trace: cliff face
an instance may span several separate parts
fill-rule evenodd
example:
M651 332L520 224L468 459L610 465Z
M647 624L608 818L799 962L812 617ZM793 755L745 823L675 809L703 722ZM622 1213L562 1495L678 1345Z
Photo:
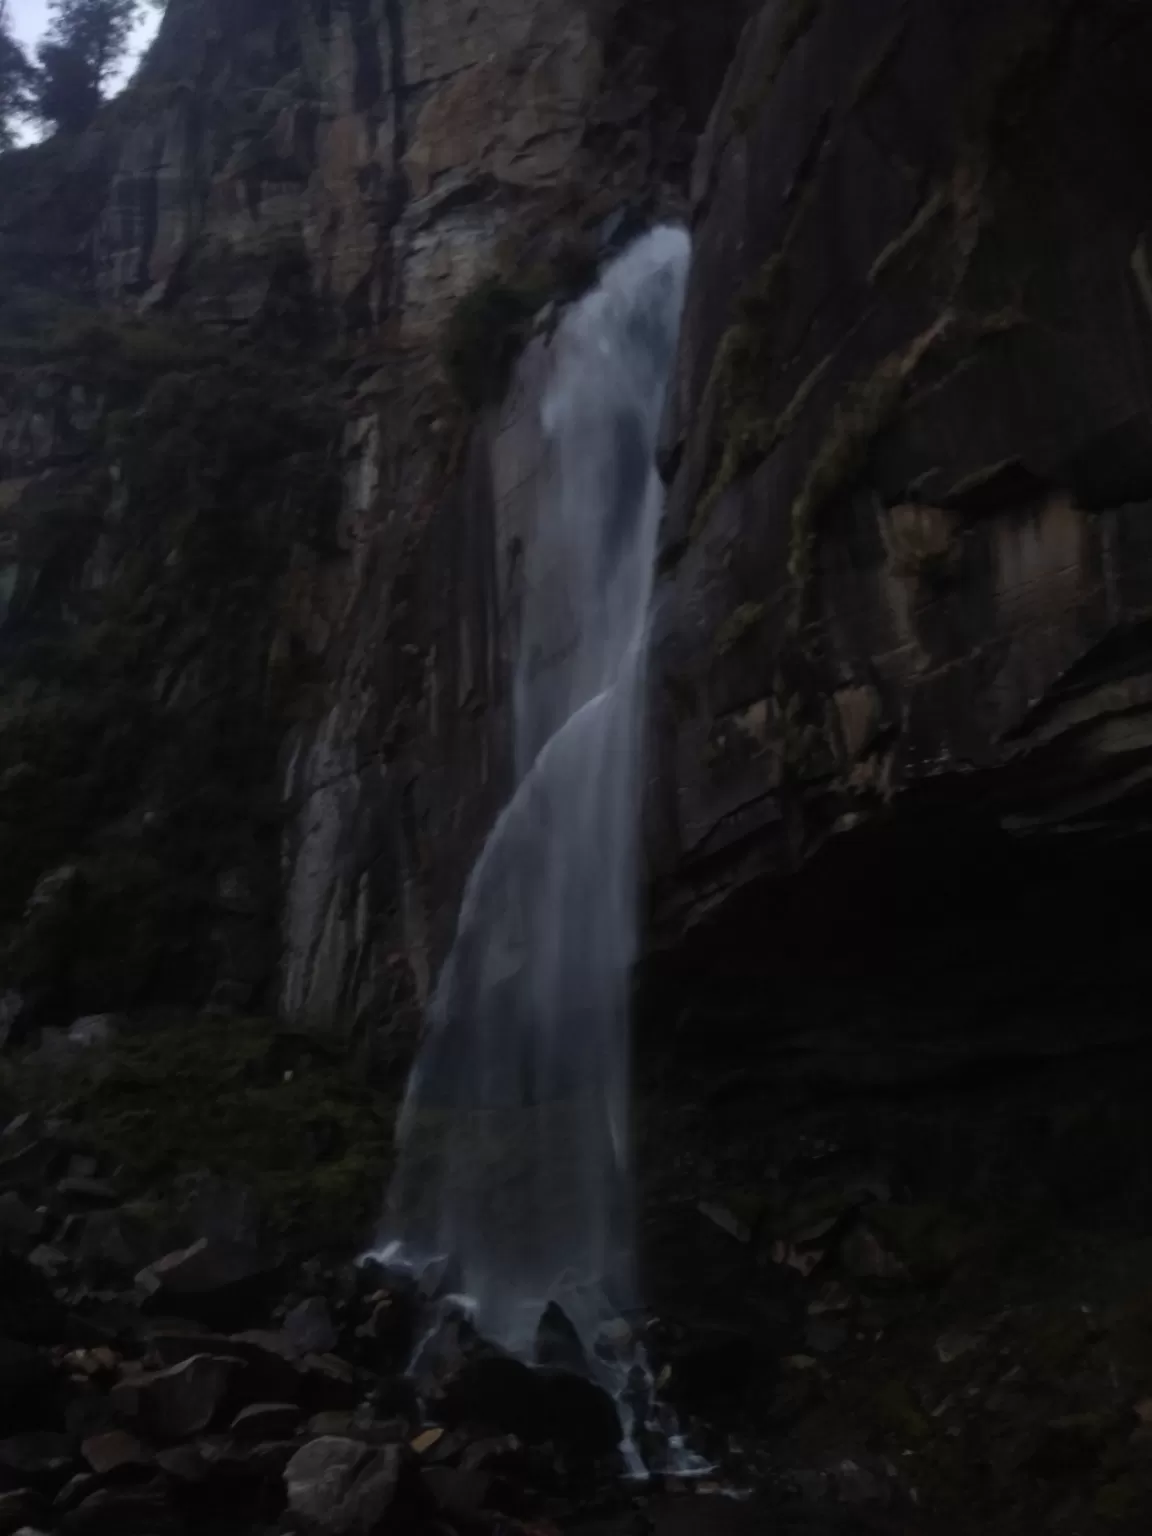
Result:
M554 319L608 255L658 217L690 219L697 251L662 457L668 492L653 646L647 834L652 922L638 1021L648 1295L669 1324L674 1393L773 1440L772 1468L805 1495L848 1505L850 1529L1004 1531L1145 1529L1152 1509L1149 1055L1143 914L1152 688L1152 355L1151 21L1139 0L716 0L174 0L141 79L85 134L0 159L0 1032L117 1009L265 1011L404 1063L471 862L508 786L508 673L541 438L535 410Z
M656 217L683 209L693 149L739 29L743 7L643 7L530 0L501 7L366 0L340 5L174 1L139 80L78 143L51 142L8 160L3 198L6 389L3 449L7 660L15 718L5 738L5 770L16 783L85 783L68 826L47 837L40 802L7 800L4 916L17 935L7 981L49 1013L211 997L223 1007L275 1001L286 1016L327 1029L416 1017L465 872L506 784L504 700L509 583L493 530L485 412L499 397L534 314L588 282L598 258ZM110 835L134 873L112 928L126 937L97 983L55 963L61 937L106 904L101 848ZM185 573L184 537L209 540L231 598ZM140 730L128 746L102 703L128 668ZM157 905L177 911L137 955L127 937ZM28 636L44 632L61 653L42 676L29 666ZM73 742L59 719L83 691L88 735ZM161 617L136 612L157 581L173 594ZM100 692L73 670L75 650L96 653ZM168 845L167 828L205 826L185 850ZM237 858L213 845L240 843L256 824L261 845ZM82 536L56 502L84 500Z
M30 787L6 799L5 921L16 928L39 879L67 906L93 874L95 828L173 824L192 803L156 756L168 750L232 808L186 816L228 826L232 855L171 851L154 829L144 890L182 888L173 970L168 942L126 984L74 985L50 1007L87 1009L219 983L218 1002L268 1000L299 1021L346 1030L419 1014L467 867L506 785L504 692L516 597L517 527L532 499L534 363L515 354L631 232L661 215L693 220L698 251L664 453L670 487L654 665L650 842L658 944L697 927L734 896L854 859L883 828L971 825L994 843L1090 843L1138 828L1144 784L1148 325L1152 325L1143 165L1148 24L1133 3L879 6L856 16L813 2L712 6L531 0L505 5L174 0L141 78L83 138L11 155L2 169L4 654L12 685L5 772L19 785L86 782L52 835ZM70 688L100 715L75 650L131 692L143 744L105 721L33 727ZM184 574L183 540L195 536L228 567L233 596ZM173 595L144 631L136 595L159 582ZM10 984L57 994L27 957L11 966ZM29 635L68 653L29 668ZM133 885L116 928L127 935L143 897Z
M675 933L754 876L784 877L822 850L903 816L971 823L995 839L1090 843L1143 826L1149 735L1149 374L1152 325L1146 244L1151 207L1143 156L1152 110L1141 79L1152 47L1152 22L1133 3L893 4L764 6L747 31L701 147L695 174L696 266L666 444L671 490L665 537L658 738L660 915Z
M270 1000L297 1020L345 1030L419 1013L469 863L506 785L505 683L516 600L518 527L532 501L534 348L514 372L516 353L633 230L662 215L692 218L698 250L664 452L670 486L654 664L650 844L658 944L697 927L741 891L771 893L804 867L839 869L890 829L971 826L994 845L1097 842L1139 828L1145 774L1149 325L1142 73L1150 25L1133 4L887 5L856 16L813 2L699 7L551 0L485 5L175 0L139 80L84 137L11 155L3 167L5 664L10 673L6 821L5 919L13 929L42 878L33 929L47 933L83 887L100 906L96 828L150 826L147 890L182 889L175 970L157 955L127 983L65 988L63 1012L219 983L218 1002ZM168 849L159 831L181 820L227 825L230 855ZM83 666L132 695L133 728L106 720ZM209 812L173 780L164 753L186 766L232 808ZM223 583L184 574L188 538L229 570ZM61 826L43 808L62 772L83 785ZM26 956L8 981L53 993ZM132 932L141 897L132 881L118 930Z

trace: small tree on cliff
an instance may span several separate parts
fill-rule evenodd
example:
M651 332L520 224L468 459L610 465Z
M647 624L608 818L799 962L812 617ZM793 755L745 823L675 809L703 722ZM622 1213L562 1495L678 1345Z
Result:
M38 66L35 83L35 114L42 122L65 132L79 132L89 124L101 104L108 78L124 56L132 27L139 10L139 0L51 0L51 17L48 35L38 48Z
M6 0L0 0L0 152L13 146L15 122L28 112L34 72L26 55L12 32Z

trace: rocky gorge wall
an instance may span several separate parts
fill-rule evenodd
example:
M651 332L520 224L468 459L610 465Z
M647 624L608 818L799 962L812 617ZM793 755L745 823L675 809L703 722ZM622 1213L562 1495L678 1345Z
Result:
M691 155L742 20L735 3L712 12L539 0L499 7L383 2L222 5L175 0L137 81L78 142L54 141L10 157L3 168L5 631L12 703L4 772L48 797L83 778L71 826L46 837L43 805L7 796L4 912L15 946L5 983L33 1020L150 1002L274 1007L302 1025L363 1035L390 1017L401 1055L449 931L463 876L506 785L504 699L511 555L495 545L484 417L494 411L534 316L587 284L599 259L656 216L682 210ZM118 725L75 669L73 651L98 651L97 674L121 682L127 665L137 736L112 745ZM60 957L97 908L109 911L109 881L120 904L102 976ZM209 541L236 594L196 589L184 566L184 536ZM122 432L165 444L136 480L123 461ZM274 424L227 411L232 382L254 407L263 388ZM66 650L41 675L28 666L30 634ZM167 615L141 619L158 581L172 591ZM67 747L61 715L96 715ZM199 823L206 835L179 849L167 830ZM87 522L55 508L83 487ZM230 714L207 749L204 715ZM147 582L137 567L143 543L156 555ZM109 840L128 876L106 871ZM169 765L199 761L184 783Z
M370 1057L386 1084L403 1068L469 866L508 784L507 675L541 439L534 411L557 310L631 234L661 216L691 221L696 258L661 458L668 488L653 643L647 820L649 949L640 979L638 1063L646 1282L681 1405L764 1446L766 1474L834 1529L1101 1533L1144 1529L1152 1513L1147 976L1141 900L1147 845L1150 187L1152 21L1137 0L782 0L702 6L627 0L174 0L141 78L84 135L0 159L0 1026L16 1042L94 1011L186 1019L239 1054L187 1069L188 1029L128 1041L129 1079L74 1098L112 1106L94 1130L111 1165L156 1141L140 1106L174 1070L201 1084L184 1126L227 1104L228 1165L275 1156L282 1120L307 1127L279 1202L330 1205L352 1226L384 1176L387 1094L348 1106L307 1039L247 1049L253 1011Z
M165 667L138 652L145 713L243 694L248 746L236 814L249 827L261 799L261 850L189 860L179 947L221 1006L264 999L300 1022L364 1034L382 1017L417 1018L465 872L507 782L505 692L519 521L531 497L533 373L509 388L516 351L633 230L662 215L692 220L698 252L664 454L670 484L655 651L649 843L657 945L703 924L734 895L846 857L892 819L966 818L1003 843L1098 842L1141 826L1148 291L1142 165L1145 20L1128 0L1092 7L1024 0L1006 8L882 5L862 14L814 3L680 7L532 0L500 8L375 3L219 6L176 0L139 79L79 142L54 141L10 157L3 171L6 367L4 490L8 656L25 657L28 627L106 628L141 531L161 548L210 492L123 482L117 430L168 416L195 451L197 430L182 391L220 396L239 365L256 403L273 381L312 434L313 484L275 431L264 444L268 485L245 489L233 566L257 598L211 618L169 555L168 578L190 615L167 620ZM42 877L40 913L91 876L90 823L168 816L166 770L132 767L104 810L76 810L87 831L12 852L4 913L15 924ZM208 681L200 647L233 623L249 681ZM57 1010L110 1008L157 991L148 979L79 987ZM38 838L43 813L7 796L15 841ZM107 368L107 325L127 325L116 369ZM5 769L31 782L18 728ZM88 520L62 506L87 476ZM152 847L157 884L169 888L166 848ZM24 960L7 980L37 991Z

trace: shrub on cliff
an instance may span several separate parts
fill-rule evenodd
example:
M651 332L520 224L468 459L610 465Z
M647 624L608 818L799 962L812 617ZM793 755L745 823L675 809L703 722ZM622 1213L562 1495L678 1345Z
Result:
M0 0L0 151L11 148L14 142L15 121L26 113L29 103L29 95L34 79L34 70L11 30L9 9L4 0Z
M51 18L48 35L38 49L38 66L33 82L33 113L40 121L63 132L76 133L87 127L101 105L108 80L124 57L132 28L139 12L139 0L51 0Z

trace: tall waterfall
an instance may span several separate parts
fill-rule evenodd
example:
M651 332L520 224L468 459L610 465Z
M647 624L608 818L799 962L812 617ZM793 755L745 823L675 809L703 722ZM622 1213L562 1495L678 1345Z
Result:
M629 988L637 941L638 848L645 642L662 489L654 465L654 448L677 337L691 248L686 233L664 226L643 237L605 271L598 287L567 312L552 343L552 365L540 412L548 453L534 525L525 553L525 588L514 690L517 784L467 882L454 944L438 981L399 1125L399 1158L383 1234L413 1258L448 1256L483 1334L529 1360L541 1318L550 1301L564 1309L593 1362L601 1329L634 1303L629 1126Z

